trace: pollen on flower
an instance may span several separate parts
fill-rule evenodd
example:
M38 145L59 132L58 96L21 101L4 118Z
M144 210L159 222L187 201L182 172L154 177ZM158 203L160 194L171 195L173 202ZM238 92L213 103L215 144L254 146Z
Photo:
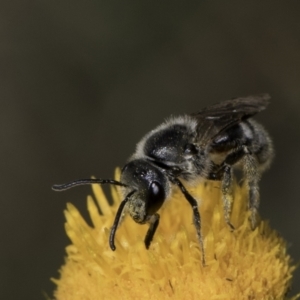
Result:
M109 230L113 223L115 214L121 199L116 189L112 187L113 206L109 205L101 188L93 185L95 202L90 195L86 204L94 227L89 226L72 204L68 204L65 212L66 220L66 232L72 243L66 250L67 254L65 265L60 269L60 279L52 279L56 284L55 299L59 300L127 299L274 299L284 299L290 285L293 271L296 267L292 265L290 256L286 252L286 245L283 239L262 220L253 232L250 227L247 209L247 192L245 187L234 185L234 202L230 220L235 227L233 232L225 222L220 187L219 183L207 181L189 190L196 199L201 199L200 204L206 261L206 267L201 266L201 253L192 219L192 210L185 198L176 191L170 200L166 202L160 212L160 224L149 250L146 250L143 242L147 229L147 225L143 226L137 224L130 218L125 217L116 234L116 251L110 250L108 242Z

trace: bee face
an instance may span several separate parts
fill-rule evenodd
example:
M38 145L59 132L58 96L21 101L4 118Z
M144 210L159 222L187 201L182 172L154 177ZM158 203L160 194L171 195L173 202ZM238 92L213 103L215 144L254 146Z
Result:
M128 184L128 187L123 187L123 195L126 195L133 187L137 191L132 195L127 204L126 209L130 216L138 223L146 223L152 215L155 214L162 205L164 201L167 197L170 190L169 181L162 171L150 162L143 160L134 160L126 164L121 173L121 181Z

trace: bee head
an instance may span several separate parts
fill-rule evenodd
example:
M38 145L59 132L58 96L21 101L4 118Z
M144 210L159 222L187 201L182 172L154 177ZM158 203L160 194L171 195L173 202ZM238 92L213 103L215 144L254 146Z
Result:
M138 223L146 223L151 216L159 210L170 191L169 182L166 177L159 168L153 165L148 161L140 159L141 160L134 160L125 165L122 171L121 177L121 181L127 185L127 186L123 188L123 193L126 194L133 188L136 192L132 194L127 204L126 210L133 219Z

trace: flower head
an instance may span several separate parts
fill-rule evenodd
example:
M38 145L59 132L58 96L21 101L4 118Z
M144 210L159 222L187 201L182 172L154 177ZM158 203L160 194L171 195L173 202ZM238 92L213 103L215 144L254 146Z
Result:
M206 260L206 267L201 264L201 253L192 219L191 207L182 194L176 191L170 200L166 202L160 212L160 224L149 250L145 249L143 240L147 230L147 225L143 226L136 223L130 218L125 218L116 234L116 251L110 250L108 242L109 230L112 225L116 211L121 200L115 188L112 188L113 206L109 205L100 186L93 186L95 201L89 195L87 203L93 227L89 226L72 204L67 204L66 217L66 231L72 243L67 249L66 263L61 269L61 279L54 280L57 285L55 296L57 300L96 299L240 299L283 299L289 287L295 266L291 265L291 258L286 252L286 243L265 221L260 221L256 230L251 230L248 218L247 203L247 188L234 184L234 201L230 220L235 227L233 232L225 222L222 199L219 183L207 181L188 191L197 199L201 199L200 208Z

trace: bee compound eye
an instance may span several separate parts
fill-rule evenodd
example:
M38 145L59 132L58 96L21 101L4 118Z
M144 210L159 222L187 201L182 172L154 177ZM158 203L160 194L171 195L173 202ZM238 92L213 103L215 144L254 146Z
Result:
M158 198L163 197L163 190L162 186L157 182L155 181L151 183L150 188L151 193L153 197Z
M148 213L151 214L155 213L161 206L163 203L165 199L165 191L162 185L156 181L153 181L150 185L149 190L148 209Z

